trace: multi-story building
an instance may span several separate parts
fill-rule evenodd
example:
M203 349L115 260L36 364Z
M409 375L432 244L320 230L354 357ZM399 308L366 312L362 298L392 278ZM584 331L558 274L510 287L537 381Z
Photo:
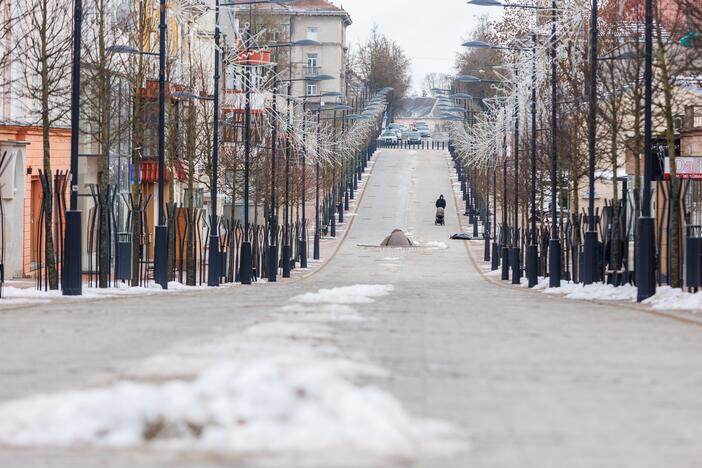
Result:
M241 7L238 12L238 22L240 29L248 20L257 32L266 29L261 41L273 44L307 40L318 41L319 45L299 45L292 48L291 66L293 81L293 94L297 96L320 94L326 92L337 92L345 94L346 88L346 76L348 57L348 48L346 42L346 29L352 22L349 14L341 7L328 0L295 0L284 5L273 4L251 9L251 16L247 19L248 7ZM334 79L315 81L315 76L328 75Z

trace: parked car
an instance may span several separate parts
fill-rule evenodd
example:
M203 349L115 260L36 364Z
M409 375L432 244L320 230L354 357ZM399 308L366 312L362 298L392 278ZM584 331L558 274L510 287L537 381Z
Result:
M385 130L383 132L378 139L380 141L387 144L397 144L398 140L397 136L395 132L391 130Z
M418 127L417 130L420 133L421 137L431 137L431 132L429 128L427 127Z
M407 141L410 143L419 143L423 140L422 139L420 132L416 131L408 131L406 135Z

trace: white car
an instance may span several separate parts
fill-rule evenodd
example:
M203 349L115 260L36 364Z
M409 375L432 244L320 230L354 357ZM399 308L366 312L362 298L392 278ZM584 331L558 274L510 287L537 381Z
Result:
M382 133L378 139L380 141L387 144L396 144L398 143L398 139L397 134L393 131L389 131L387 130Z

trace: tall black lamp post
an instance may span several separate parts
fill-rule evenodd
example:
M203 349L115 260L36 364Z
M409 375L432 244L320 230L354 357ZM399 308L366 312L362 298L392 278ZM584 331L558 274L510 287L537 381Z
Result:
M220 69L220 53L219 0L215 0L215 30L214 39L215 43L214 70L214 92L213 141L212 160L211 164L212 170L210 189L211 189L211 215L208 260L208 286L212 287L219 286L221 274L221 255L219 249L219 230L217 210L218 192L219 142L220 99L219 95Z
M166 5L166 0L160 0L159 51L159 105L158 128L158 185L157 192L158 204L157 208L158 218L158 224L155 228L154 257L154 281L164 289L168 289L168 228L165 223L164 198L165 147L165 72L167 56L166 45L167 24L166 19L167 12Z
M597 68L598 62L597 58L598 8L598 0L591 0L592 4L590 34L591 32L590 57L589 98L588 129L588 150L589 154L588 167L589 190L587 231L585 233L583 257L583 284L590 284L598 280L597 267L597 245L598 239L595 222L595 211L594 207L595 197L596 124L597 104Z
M635 268L637 291L637 300L640 302L654 295L656 291L655 272L655 253L654 220L651 214L651 185L653 174L652 134L652 74L653 0L645 0L645 31L644 66L644 173L642 207L642 211L637 224L636 263Z
M80 85L82 16L82 0L74 0L74 23L71 112L71 156L70 165L71 173L70 196L70 209L66 211L66 231L64 241L64 252L62 282L62 294L68 296L76 296L82 294L81 248L82 244L81 227L81 212L77 208L78 186L78 165Z

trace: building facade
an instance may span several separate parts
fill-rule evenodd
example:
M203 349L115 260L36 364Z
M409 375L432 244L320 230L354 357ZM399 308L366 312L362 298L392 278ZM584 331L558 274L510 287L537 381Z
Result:
M294 96L315 95L331 92L346 94L346 74L348 66L348 51L346 30L352 23L350 15L341 7L328 0L295 0L284 5L273 4L251 9L242 6L238 10L237 22L240 29L247 22L251 23L256 32L266 29L259 42L274 44L309 40L319 42L319 45L298 45L292 48L290 60L293 82L292 91ZM328 74L332 79L321 81L315 81L315 77Z

